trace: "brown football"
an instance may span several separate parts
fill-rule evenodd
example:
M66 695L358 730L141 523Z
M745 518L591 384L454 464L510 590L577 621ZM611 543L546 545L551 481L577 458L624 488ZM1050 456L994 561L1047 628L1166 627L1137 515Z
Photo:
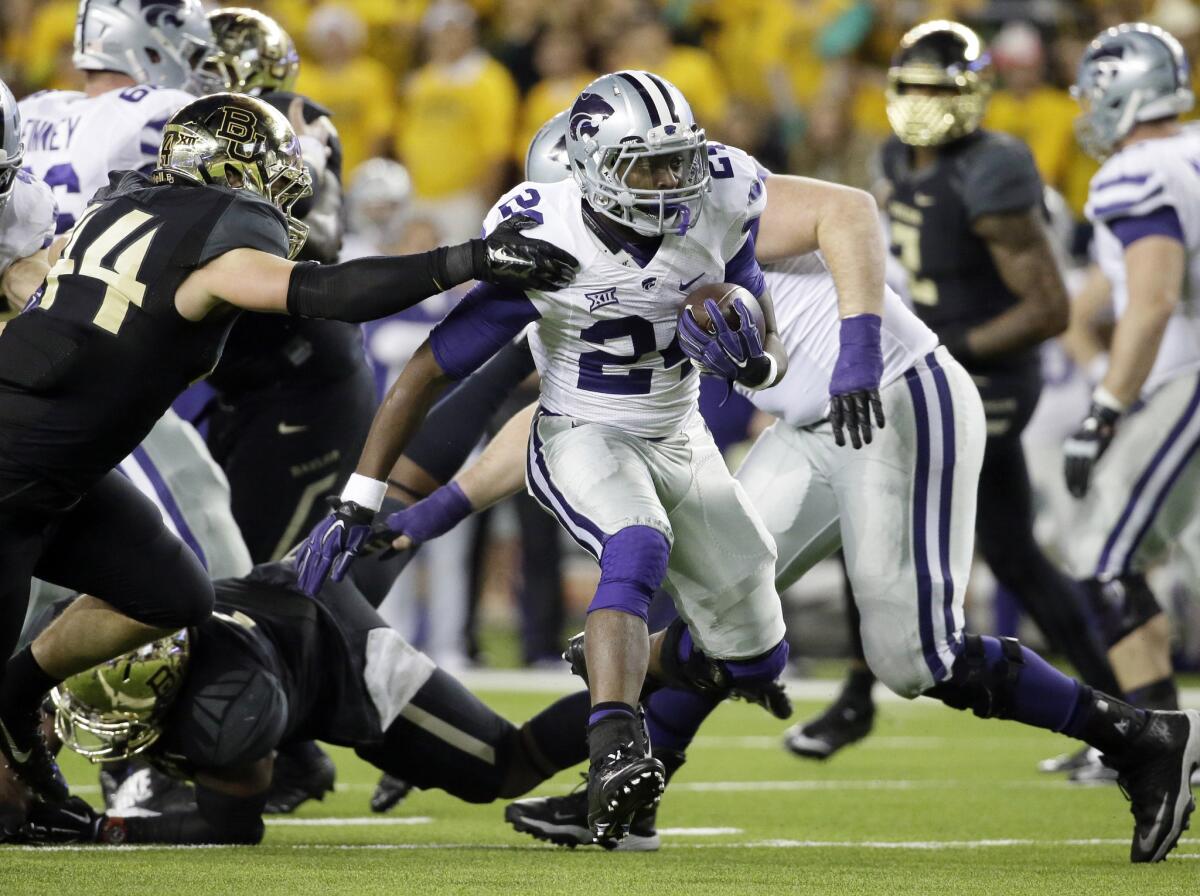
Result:
M735 300L740 299L749 311L757 326L761 337L764 330L764 319L761 307L755 297L743 287L726 283L712 283L701 286L689 294L680 313L686 313L689 308L695 320L708 333L715 334L716 330L705 307L705 301L709 299L716 301L719 309L732 330L737 330L740 326L740 320L733 304Z

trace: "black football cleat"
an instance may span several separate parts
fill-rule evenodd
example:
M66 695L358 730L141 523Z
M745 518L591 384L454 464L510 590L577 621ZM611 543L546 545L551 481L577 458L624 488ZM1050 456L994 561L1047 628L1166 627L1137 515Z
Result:
M640 811L656 808L665 788L665 772L663 764L630 741L619 746L591 765L588 775L587 800L587 824L596 843L607 849L614 849L628 833L633 819Z
M869 699L856 699L843 692L823 713L810 721L792 726L784 733L784 746L797 756L825 760L844 747L864 739L872 730L875 713L874 703Z
M370 810L375 813L386 813L404 800L413 788L411 784L389 774L384 773L380 779L370 799Z
M580 789L562 797L532 798L515 801L505 808L504 818L516 831L528 834L536 839L571 848L597 844L588 825L588 802L586 790ZM615 847L615 851L656 851L661 843L656 827L657 806L650 806L635 813L630 824L628 833Z
M1162 861L1176 844L1188 824L1195 805L1190 786L1191 775L1200 765L1200 712L1191 710L1184 712L1153 711L1142 733L1136 737L1125 755L1108 761L1118 770L1118 783L1130 802L1135 822L1131 848L1131 861L1137 863Z
M1094 748L1088 748L1085 754L1084 762L1069 772L1067 779L1070 783L1089 786L1100 785L1112 785L1117 783L1118 775L1117 771L1105 763L1102 754Z
M128 763L130 770L115 790L105 797L106 811L117 816L149 813L161 815L198 811L194 789L190 783L172 777L139 760L135 759Z
M288 744L277 752L274 764L272 780L264 811L268 814L291 814L301 805L310 799L323 800L325 794L334 790L336 768L331 758L312 741Z
M40 715L36 713L20 721L0 718L0 752L15 775L41 800L54 803L65 802L70 796L68 786L53 755L47 746L40 722Z

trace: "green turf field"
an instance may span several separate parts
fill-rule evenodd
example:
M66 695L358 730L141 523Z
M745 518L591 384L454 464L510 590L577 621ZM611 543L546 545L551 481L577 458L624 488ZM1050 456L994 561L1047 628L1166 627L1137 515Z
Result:
M777 747L782 725L756 708L728 704L709 722L665 800L659 819L665 846L656 854L605 853L595 848L570 851L537 843L511 831L501 820L501 806L468 806L435 792L414 794L388 817L371 816L366 803L377 774L348 753L339 752L339 792L269 826L263 846L237 849L97 848L58 851L0 848L0 894L87 894L221 896L228 894L376 894L501 893L509 896L621 894L779 893L850 894L1050 894L1179 893L1199 880L1200 839L1184 839L1166 864L1133 868L1127 862L1131 817L1116 787L1077 788L1034 772L1034 761L1059 751L1065 740L1011 724L981 721L931 704L882 703L874 738L823 765L795 759ZM547 702L548 694L482 692L487 701L513 719L523 719ZM94 797L95 776L83 763L68 760L68 777ZM540 791L555 794L573 786L578 776L565 773ZM820 705L805 701L796 707L802 718Z

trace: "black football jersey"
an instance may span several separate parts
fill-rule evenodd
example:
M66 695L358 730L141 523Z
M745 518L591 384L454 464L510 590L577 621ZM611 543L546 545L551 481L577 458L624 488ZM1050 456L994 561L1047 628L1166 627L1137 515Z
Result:
M1018 302L1001 278L984 240L975 234L971 224L984 215L1016 212L1042 205L1042 185L1028 147L1012 137L982 130L938 149L937 161L917 172L912 169L910 148L893 136L882 149L882 171L891 189L887 207L890 222L891 250L909 273L909 287L915 313L939 335L980 324L1004 312ZM1026 349L1011 356L986 362L986 368L1006 369L1036 363L1036 350Z
M247 247L286 257L287 231L282 214L270 204L244 191L182 183L155 185L144 174L117 171L81 217L39 297L0 331L0 471L20 477L47 480L81 493L123 459L141 441L182 390L214 368L237 310L221 305L198 323L183 318L174 307L175 291L194 270L232 248Z

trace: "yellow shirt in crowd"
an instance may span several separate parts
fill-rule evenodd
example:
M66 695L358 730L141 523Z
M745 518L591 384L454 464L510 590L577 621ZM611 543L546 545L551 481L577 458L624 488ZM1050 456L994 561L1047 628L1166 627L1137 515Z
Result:
M495 163L508 157L512 148L517 113L518 93L513 79L500 63L478 50L451 66L427 65L416 71L406 86L395 143L396 154L408 168L416 195L422 198L437 198L476 188Z
M348 181L356 166L385 147L390 136L393 118L395 86L393 77L387 68L372 58L361 56L339 69L326 69L310 61L303 61L295 90L330 109L342 142L344 155L343 168Z

